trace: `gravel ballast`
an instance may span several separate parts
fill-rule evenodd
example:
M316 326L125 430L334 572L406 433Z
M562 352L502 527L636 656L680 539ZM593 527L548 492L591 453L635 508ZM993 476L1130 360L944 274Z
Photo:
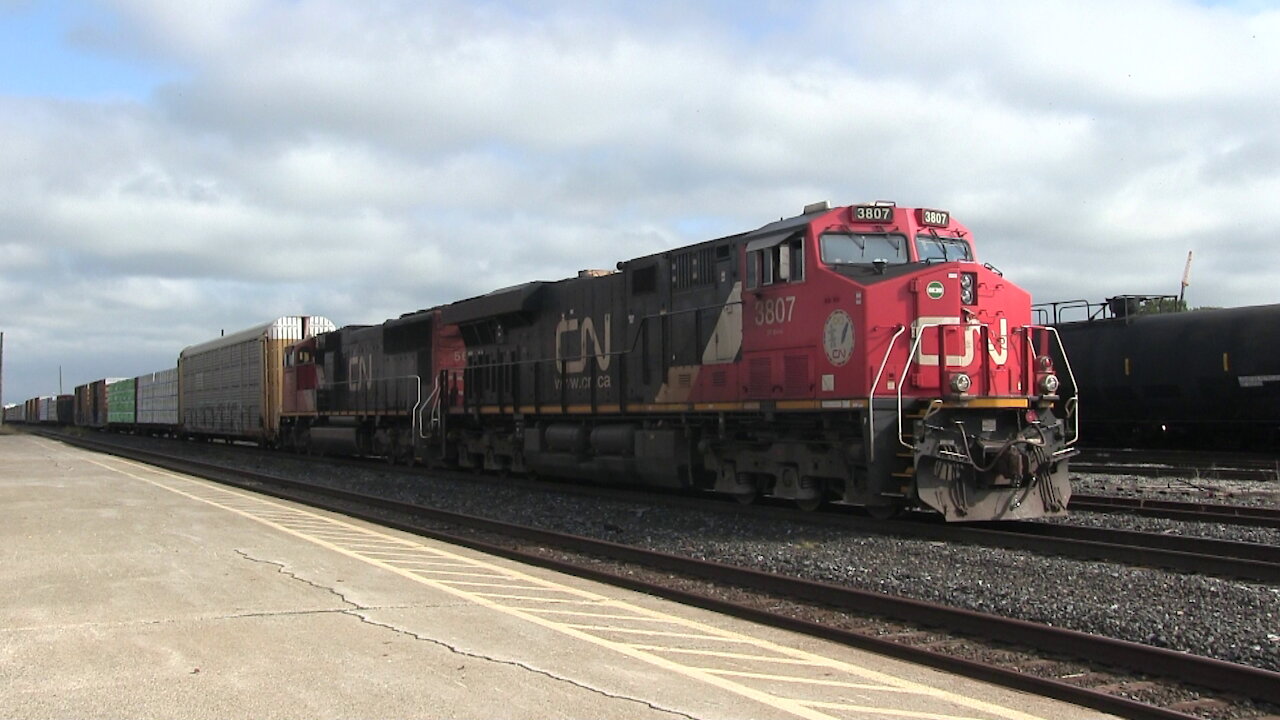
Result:
M354 469L218 445L127 439L158 452L174 453L454 511L805 578L935 602L1139 642L1280 671L1280 586L1106 563L1041 556L1026 552L871 534L863 531L667 507L659 503L601 500L558 490L553 483L538 491L444 474L412 476L384 470L375 464ZM1115 514L1080 513L1063 522L1146 531L1196 535L1275 545L1280 543L1280 530L1174 521ZM1103 494L1099 488L1124 484L1124 478L1085 476L1076 483L1077 491ZM1277 504L1257 487L1249 490L1260 504Z

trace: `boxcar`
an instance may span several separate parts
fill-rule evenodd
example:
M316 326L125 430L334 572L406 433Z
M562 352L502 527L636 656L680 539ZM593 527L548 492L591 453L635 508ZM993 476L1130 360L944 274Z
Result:
M137 384L135 378L125 378L113 382L109 382L106 388L108 412L108 425L117 428L130 428L136 423L137 411Z
M4 406L3 419L5 423L21 423L25 422L25 403L17 403Z
M110 386L119 382L121 378L107 378L96 380L76 387L74 395L74 424L81 427L106 428L110 422L108 392Z
M43 424L58 424L58 398L55 396L42 396L37 399L37 415L36 422Z
M329 319L318 316L284 316L252 328L184 349L178 360L179 392L179 418L182 433L193 436L248 440L273 446L278 440L282 396L281 389L285 349L293 343L321 332L329 332L337 329Z
M137 408L136 422L140 430L151 433L172 431L178 424L178 371L176 367L139 376L136 378Z
M56 397L56 410L57 418L56 422L61 425L72 425L74 422L74 395L68 394L63 394Z

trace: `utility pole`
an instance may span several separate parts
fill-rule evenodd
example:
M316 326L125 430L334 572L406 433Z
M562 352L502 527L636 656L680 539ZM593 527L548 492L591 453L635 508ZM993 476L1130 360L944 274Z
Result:
M0 331L0 409L3 409L4 405L3 400L3 338L4 336L2 331ZM0 425L3 425L3 413L0 411Z
M1181 310L1184 306L1184 301L1185 291L1189 284L1190 273L1191 269L1193 255L1193 251L1189 250L1182 278L1179 296L1178 309Z

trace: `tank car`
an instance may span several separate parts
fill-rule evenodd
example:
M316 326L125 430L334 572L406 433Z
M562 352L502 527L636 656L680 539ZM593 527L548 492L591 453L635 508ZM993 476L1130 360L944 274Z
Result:
M987 520L1063 514L1070 495L1066 461L1073 453L1073 418L1052 408L1059 396L1051 330L1031 323L1030 297L991 266L978 263L971 233L947 212L877 203L831 208L824 203L759 229L634 259L558 282L532 282L421 312L380 326L347 328L293 346L287 355L285 424L298 447L342 446L382 455L395 448L413 459L492 471L555 475L717 491L748 501L760 496L788 499L807 509L829 501L862 505L883 516L908 507L932 510L951 520ZM390 342L399 327L403 345Z
M1273 447L1280 435L1280 305L1153 313L1148 311L1154 304L1171 305L1169 296L1129 296L1110 297L1103 304L1077 301L1044 305L1045 318L1055 321L1088 411L1080 416L1085 437L1096 443L1151 443Z

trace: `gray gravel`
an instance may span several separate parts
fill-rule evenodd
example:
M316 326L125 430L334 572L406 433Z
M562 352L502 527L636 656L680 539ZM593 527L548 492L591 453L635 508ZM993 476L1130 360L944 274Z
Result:
M711 512L689 511L642 503L590 499L555 490L532 491L464 479L407 476L366 468L328 467L288 457L238 453L234 448L186 443L182 449L262 471L389 496L450 510L808 578L926 600L1150 644L1280 671L1280 586L1190 575L1104 563L1038 556L1030 553L869 534L837 528L791 524ZM1069 522L1148 531L1185 533L1272 544L1280 543L1280 533L1273 530L1200 524L1109 514L1081 514ZM1120 484L1124 479L1082 477L1080 491L1099 492L1089 484Z
M1073 476L1073 487L1075 492L1091 494L1183 501L1192 500L1207 503L1262 507L1280 507L1280 482L1210 479L1206 478L1152 477L1129 475L1108 475L1089 473L1080 473Z

